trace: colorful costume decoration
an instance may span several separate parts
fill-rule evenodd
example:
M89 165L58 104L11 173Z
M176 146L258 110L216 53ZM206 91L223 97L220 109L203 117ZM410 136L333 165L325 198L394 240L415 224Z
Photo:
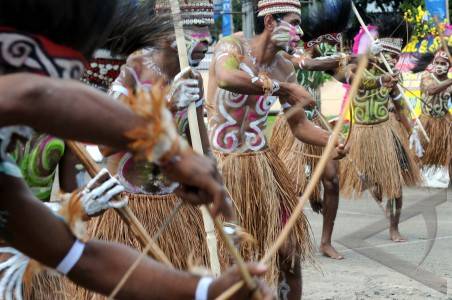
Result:
M32 138L25 142L17 142L15 148L13 156L19 167L28 185L35 196L42 201L49 201L51 194L55 175L58 164L64 153L65 145L63 140L45 134L39 135L35 134Z
M421 179L419 169L407 144L400 135L398 130L391 125L389 111L389 100L395 101L391 96L391 90L385 87L380 87L379 77L384 74L375 67L371 67L365 72L360 89L357 95L351 102L354 123L348 141L350 145L349 160L344 160L341 165L340 182L341 192L345 197L360 196L365 189L377 187L383 198L394 199L401 197L402 186L413 186L419 183ZM389 40L381 39L385 51L401 51L401 42L393 43ZM358 171L365 179L357 175Z
M257 245L241 245L241 253L246 260L259 260L275 240L288 217L297 203L297 198L293 188L291 179L281 160L269 147L264 133L269 112L277 98L272 96L259 96L238 94L216 87L215 96L208 101L209 138L223 176L225 184L228 189L237 208L237 214L241 226L257 240ZM257 67L247 40L237 36L231 36L220 41L215 50L213 59L217 60L223 57L241 58L239 68L249 74L251 78L256 78L257 74L264 71L274 80L285 81L296 81L295 74L292 65L278 53L270 66ZM295 257L302 260L311 258L312 245L309 234L309 225L307 219L303 216L298 221L291 235L291 251ZM277 254L269 262L269 270L266 277L267 281L276 286L279 274L278 267L280 262ZM211 89L214 80L211 76L209 84ZM289 5L286 10L291 10L293 6Z
M452 85L435 95L431 95L427 92L426 87L433 84L440 84L441 82L434 74L434 64L439 57L449 61L448 55L442 50L436 53L433 63L423 75L421 81L421 89L424 102L422 105L422 113L420 117L421 122L425 129L430 139L430 143L427 143L423 137L421 137L422 146L425 152L421 158L422 166L445 167L449 167L451 163L452 149L452 117L449 111L448 106L451 98L452 90Z
M23 71L50 77L69 79L79 77L83 71L85 62L83 55L67 47L56 44L44 37L35 35L30 35L11 28L0 27L0 73ZM44 135L35 135L30 139L33 130L18 126L0 129L1 148L2 152L0 171L13 175L9 171L20 169L16 166L12 169L13 163L11 153L6 155L6 150L14 150L16 139L10 144L12 133L17 134L21 137L20 141L25 148L18 147L15 153L25 178L38 195L47 198L50 186L50 182L55 168L55 159L61 155L65 147L60 140ZM66 299L59 276L54 271L48 272L35 273L39 268L39 264L30 262L22 255L7 248L5 253L9 253L12 257L5 257L2 266L7 266L13 260L17 262L16 266L26 272L25 276L29 279L24 286L25 298L30 299L48 299L48 295L52 294L54 299ZM19 280L21 272L17 269L12 273L4 272L4 280L8 273L11 281L7 288L15 288L15 297L20 300L19 295L22 291L22 285L18 285L13 280Z
M109 88L113 82L119 75L120 71L120 67L125 63L125 58L120 56L114 56L107 50L99 50L94 53L93 59L90 62L82 77L81 81L90 85L102 91L107 92Z

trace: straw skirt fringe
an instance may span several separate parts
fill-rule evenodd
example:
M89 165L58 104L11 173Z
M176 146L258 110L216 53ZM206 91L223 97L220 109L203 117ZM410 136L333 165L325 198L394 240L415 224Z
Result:
M256 244L247 243L241 247L241 253L246 260L259 260L275 241L280 232L283 225L290 215L297 203L297 198L293 189L293 184L282 162L272 150L268 149L263 151L239 154L231 154L215 153L218 159L220 171L222 172L225 183L233 199L237 212L237 216L241 226L257 240ZM307 218L303 215L299 219L291 235L290 241L292 246L293 257L298 256L301 260L312 259L312 242L309 234L310 228ZM278 255L274 255L270 261L266 279L271 285L276 286L278 279Z
M420 120L426 131L430 139L430 143L429 144L421 134L420 136L422 145L425 152L421 160L422 165L425 165L439 167L448 167L451 162L452 150L452 116L449 112L446 116L440 118L436 118L423 114L420 116Z
M351 160L342 160L341 164L340 183L340 187L342 195L349 198L353 196L360 196L365 189L370 187L377 186L381 189L382 196L388 199L393 199L401 196L401 192L403 185L412 186L417 184L421 181L421 177L419 168L407 144L403 142L403 138L399 137L397 130L391 127L391 121L386 121L381 123L373 125L368 125L354 124L351 133L349 141L350 149L349 156ZM364 183L356 174L356 168L366 178Z
M68 300L73 299L65 289L65 283L66 279L61 275L52 270L44 270L34 275L30 283L24 286L24 299L29 300L46 300L50 299L61 300Z
M323 147L306 144L296 139L292 133L290 128L284 115L279 115L273 127L272 134L270 141L270 147L279 157L282 160L288 171L290 176L294 181L296 194L301 197L310 179L310 176L317 165L319 158L317 158L323 154ZM321 206L322 201L321 190L321 181L319 181L310 198L311 207L318 213L317 208ZM316 118L312 121L319 126L317 119Z
M177 269L182 269L187 270L194 265L189 265L190 261L196 266L209 267L209 257L201 211L196 207L188 205L183 205L174 219L163 232L157 242L158 245ZM182 200L173 194L163 195L151 195L123 193L123 196L127 196L129 199L128 205L151 236L155 234L172 212L177 203ZM109 210L101 216L92 220L88 226L89 236L97 239L117 242L131 246L141 251L142 247L116 212ZM75 288L73 286L67 288L76 294L72 299L106 299L99 295L95 295L91 292L80 288Z

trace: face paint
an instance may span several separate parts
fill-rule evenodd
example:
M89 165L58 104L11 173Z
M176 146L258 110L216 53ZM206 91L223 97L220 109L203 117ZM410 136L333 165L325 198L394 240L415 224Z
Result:
M212 42L212 38L208 27L191 26L188 28L184 27L184 35L185 39L188 58L190 66L195 67L199 65L199 64L204 58L207 51L208 47ZM177 43L175 39L171 44L171 47L177 51Z
M436 75L443 75L448 73L449 67L448 65L434 65L434 71Z
M208 45L212 43L212 38L208 27L196 27L194 26L184 30L188 56L189 60L189 64L192 66L197 66L205 56L206 51L207 53Z
M280 48L287 52L291 51L297 47L303 33L302 28L298 25L295 26L285 21L280 21L278 25L274 30L271 38L276 44Z
M436 57L433 63L433 73L434 71L435 75L439 75L439 76L447 74L449 70L450 66L448 59L444 59L440 57L437 58Z

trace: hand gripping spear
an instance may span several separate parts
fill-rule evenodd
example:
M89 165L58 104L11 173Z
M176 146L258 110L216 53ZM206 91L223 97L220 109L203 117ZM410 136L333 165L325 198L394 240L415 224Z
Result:
M402 97L408 108L411 114L415 119L416 123L424 136L427 142L430 142L430 140L425 130L425 129L419 119L415 114L414 110L411 104L405 96L402 88L399 83L398 85L397 83L397 87L402 96ZM368 36L371 41L373 42L375 41L372 35L369 31L368 28L364 22L356 7L352 1L351 6L352 4L352 9L362 27ZM380 53L380 58L383 62L385 66L390 74L394 74L393 70L392 69L389 65L386 59L383 55L384 54Z
M250 290L256 290L255 297L258 299L262 297L257 289L257 284L251 276L246 267L244 260L239 254L233 243L224 231L222 223L219 219L213 218L207 206L201 207L206 234L210 257L211 269L215 275L220 275L220 269L215 232L215 227L230 253L234 258L242 274L242 276L247 285ZM179 0L170 0L171 10L173 17L176 39L180 65L181 70L189 66L181 16L179 4ZM204 150L202 144L198 124L198 120L195 103L190 103L188 110L188 117L191 141L195 151L200 154L204 154Z

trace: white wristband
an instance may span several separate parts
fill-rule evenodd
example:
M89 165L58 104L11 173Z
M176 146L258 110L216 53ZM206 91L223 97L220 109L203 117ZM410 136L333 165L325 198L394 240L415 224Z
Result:
M195 300L207 300L208 298L208 291L210 286L213 281L213 278L211 277L202 277L198 282L195 294Z
M79 260L85 248L85 243L82 242L77 239L69 251L63 259L59 264L56 269L59 272L65 275L67 275Z

